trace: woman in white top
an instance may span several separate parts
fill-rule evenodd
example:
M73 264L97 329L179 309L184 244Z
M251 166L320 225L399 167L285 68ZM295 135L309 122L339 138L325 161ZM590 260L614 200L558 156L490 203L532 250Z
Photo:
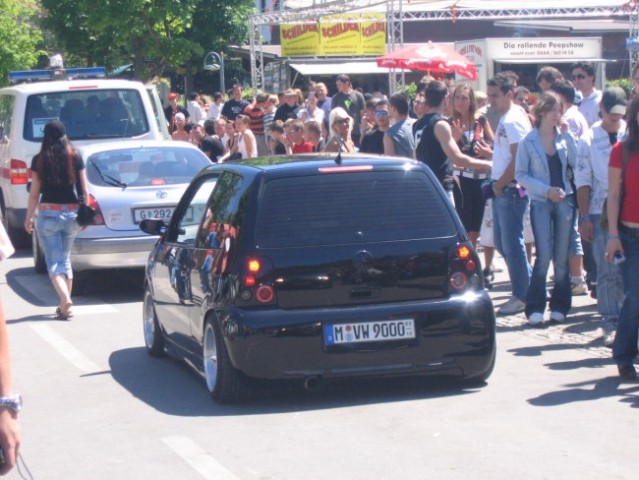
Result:
M344 109L340 107L337 107L332 110L329 117L330 121L330 127L332 131L329 140L324 148L323 152L334 152L351 153L355 151L355 147L351 138L351 134L353 123L352 119Z
M315 92L309 92L306 103L306 107L299 110L297 114L298 118L305 123L311 121L315 121L322 125L323 125L325 114L323 110L318 107L318 102L316 97Z
M239 133L238 146L238 150L242 155L243 159L258 157L257 150L257 142L255 136L249 127L250 119L247 115L238 115L236 118L236 126Z

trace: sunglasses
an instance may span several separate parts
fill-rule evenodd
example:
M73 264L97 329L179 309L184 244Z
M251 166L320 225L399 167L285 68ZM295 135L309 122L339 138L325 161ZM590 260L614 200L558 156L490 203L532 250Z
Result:
M389 114L389 112L387 111L375 111L375 116L388 116Z
M336 124L347 124L351 121L347 118L343 118L345 119L340 119L335 121Z
M580 80L584 80L587 76L583 74L574 74L576 75L572 75L572 79L574 80L578 79Z

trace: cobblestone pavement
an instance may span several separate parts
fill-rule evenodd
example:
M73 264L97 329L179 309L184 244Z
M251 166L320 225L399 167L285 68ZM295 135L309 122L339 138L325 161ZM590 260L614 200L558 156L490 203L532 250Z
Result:
M597 310L596 300L588 294L586 295L572 296L572 308L565 321L561 324L545 322L542 327L535 327L529 326L524 313L509 316L497 315L497 333L510 331L515 332L538 339L550 345L555 345L559 348L579 348L585 350L587 354L597 357L611 359L611 349L604 346L600 331L601 320ZM493 263L499 271L495 272L494 288L489 292L496 310L509 299L511 294L509 278L503 259L497 254ZM545 319L549 317L548 309L545 313Z

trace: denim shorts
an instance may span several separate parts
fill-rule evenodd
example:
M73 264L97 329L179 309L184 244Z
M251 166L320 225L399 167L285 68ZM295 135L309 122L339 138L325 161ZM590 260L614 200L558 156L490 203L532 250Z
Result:
M43 248L49 276L60 275L64 275L71 280L73 276L70 257L72 243L80 228L76 221L77 213L77 208L63 208L57 210L41 209L38 213L36 224L36 228L41 244Z

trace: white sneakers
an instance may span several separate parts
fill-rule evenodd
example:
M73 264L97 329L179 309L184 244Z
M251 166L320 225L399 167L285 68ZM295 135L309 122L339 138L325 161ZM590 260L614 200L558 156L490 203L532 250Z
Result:
M497 314L504 315L512 315L521 312L525 310L525 303L516 297L513 297L500 307Z
M528 323L531 325L536 326L540 325L544 323L544 317L543 313L539 312L533 312L528 318ZM565 320L565 315L557 311L553 311L550 315L550 322L563 323Z
M543 324L544 320L544 318L543 313L537 312L533 312L528 318L528 323L531 325L538 325Z

